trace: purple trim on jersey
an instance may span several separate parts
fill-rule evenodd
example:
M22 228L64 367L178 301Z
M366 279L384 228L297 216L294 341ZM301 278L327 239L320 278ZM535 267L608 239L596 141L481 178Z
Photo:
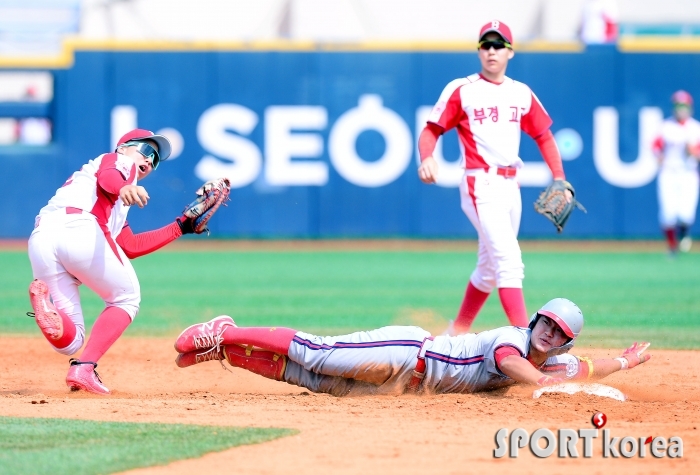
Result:
M332 345L327 345L325 344L319 345L295 335L292 341L300 345L313 350L327 350L336 349L359 348L369 348L393 346L411 346L419 348L422 346L423 341L405 340L399 340L379 341L356 343L337 342Z
M440 361L445 363L459 365L469 365L476 364L480 363L484 361L484 355L480 355L466 358L456 358L429 351L426 351L425 357L428 358Z

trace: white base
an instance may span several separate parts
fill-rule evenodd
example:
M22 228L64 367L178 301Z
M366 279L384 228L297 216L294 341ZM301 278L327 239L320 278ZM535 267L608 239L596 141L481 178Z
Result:
M618 389L608 386L596 383L580 384L582 383L562 383L559 384L548 386L538 389L533 392L533 398L539 398L545 393L564 393L573 395L579 392L598 396L611 398L619 401L623 401L627 400L627 396Z

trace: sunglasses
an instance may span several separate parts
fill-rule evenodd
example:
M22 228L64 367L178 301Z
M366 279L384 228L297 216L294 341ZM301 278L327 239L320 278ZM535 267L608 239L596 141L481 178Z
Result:
M128 142L124 145L135 147L137 151L147 159L149 159L153 170L156 170L160 162L160 158L158 152L154 147L147 143L143 142Z
M499 40L485 40L480 42L479 43L479 48L483 50L488 50L492 48L497 50L505 48L511 48L512 46L511 44L505 41Z

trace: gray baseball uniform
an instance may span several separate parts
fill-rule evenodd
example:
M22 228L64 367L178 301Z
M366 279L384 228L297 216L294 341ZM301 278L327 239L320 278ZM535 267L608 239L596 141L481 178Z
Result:
M427 393L470 393L512 385L516 382L503 374L496 365L495 354L497 349L505 346L514 347L524 358L528 355L531 329L509 326L473 334L431 337L429 332L417 327L407 326L390 326L374 330L333 337L323 337L301 332L296 333L288 351L289 359L283 378L289 383L304 387L314 392L328 393L338 396L366 394L402 394L411 379L419 357L426 359L426 368L422 388ZM572 378L579 373L579 359L572 355L565 354L548 358L540 370L567 378Z

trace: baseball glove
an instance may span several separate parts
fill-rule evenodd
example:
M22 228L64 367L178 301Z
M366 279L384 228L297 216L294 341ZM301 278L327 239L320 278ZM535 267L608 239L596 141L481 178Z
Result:
M543 215L553 223L557 229L559 233L561 233L575 206L584 212L587 210L575 199L575 192L573 186L568 182L564 180L555 180L540 194L534 205L536 211ZM572 196L571 201L567 201L566 190L570 191Z
M182 217L177 219L183 234L193 233L200 234L205 231L209 232L207 225L213 215L221 205L226 203L229 199L230 189L230 182L228 178L218 178L207 182L196 191L198 198L185 207Z

